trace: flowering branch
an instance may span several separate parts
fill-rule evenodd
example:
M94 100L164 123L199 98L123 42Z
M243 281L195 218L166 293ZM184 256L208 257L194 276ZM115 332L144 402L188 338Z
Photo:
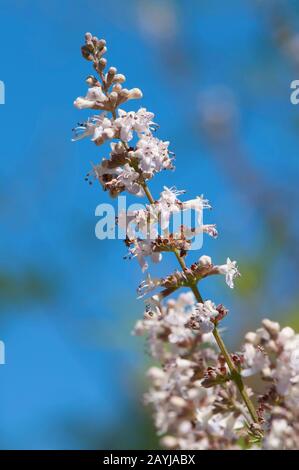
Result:
M289 424L292 420L291 411L297 392L296 386L299 382L299 364L291 356L299 352L299 337L290 329L280 329L280 325L264 319L262 328L246 336L242 352L229 354L217 327L229 311L222 305L217 306L210 300L204 301L198 288L198 282L210 275L223 274L230 289L234 287L234 280L239 274L236 262L229 259L222 265L214 265L210 257L205 255L188 267L185 260L196 236L205 233L215 238L217 234L216 225L203 225L201 215L203 210L210 207L209 202L201 196L189 201L181 201L180 196L185 193L165 186L158 199L154 199L147 184L159 171L173 169L173 155L169 148L169 142L158 139L154 134L157 127L153 120L154 114L141 107L137 112L126 112L118 107L129 100L142 98L142 92L137 88L129 89L122 87L126 79L114 66L106 70L106 42L87 33L82 51L83 57L91 62L99 77L92 76L87 77L88 91L86 96L77 98L74 103L77 108L101 111L74 129L74 141L88 136L98 146L110 141L109 159L103 158L87 176L88 181L92 175L113 198L125 191L140 197L146 197L149 204L143 209L120 214L116 222L127 231L125 242L131 258L136 257L144 273L149 268L148 259L155 263L161 262L163 252L174 252L181 269L161 279L152 279L149 274L138 288L139 298L149 294L143 320L137 322L134 333L147 335L151 355L160 362L162 368L152 367L148 372L152 385L144 400L153 407L156 426L165 447L187 449L252 447L263 442L264 448L277 448L287 435L289 440L285 447L292 448L299 440L299 429ZM251 397L253 393L244 383L244 378L257 373L270 386L258 400L258 410L254 407ZM183 214L194 209L198 215L195 227L183 224L169 232L170 217ZM192 292L180 294L177 299L165 299L182 287L189 287ZM155 289L160 289L160 293L152 295ZM220 354L215 351L217 344Z

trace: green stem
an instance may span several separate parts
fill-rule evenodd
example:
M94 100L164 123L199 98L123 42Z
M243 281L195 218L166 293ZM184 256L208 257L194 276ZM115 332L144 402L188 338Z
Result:
M258 417L254 406L246 390L240 373L236 369L228 351L224 343L216 326L215 325L213 332L214 337L220 350L224 357L229 368L232 380L234 381L247 408L252 419L256 423L258 423Z
M149 189L146 183L144 182L142 185L142 186L147 197L150 203L150 204L154 204L154 202L155 202Z

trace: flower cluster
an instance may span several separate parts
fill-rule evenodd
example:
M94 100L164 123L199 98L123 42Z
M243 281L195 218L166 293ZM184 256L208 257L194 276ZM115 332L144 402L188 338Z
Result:
M288 326L281 329L279 323L264 319L261 327L255 332L250 332L246 334L244 349L245 375L258 374L265 384L265 393L259 397L259 406L258 413L265 432L264 447L268 449L299 449L299 334L295 334L294 330Z
M234 284L234 278L240 275L235 262L233 262L228 258L226 263L222 265L213 265L211 258L208 256L204 255L199 258L200 259L188 268L181 271L177 270L173 273L164 278L158 279L152 279L149 273L146 279L142 282L138 288L139 297L143 297L159 287L164 288L167 290L166 294L169 295L169 289L173 292L179 288L184 287L188 287L191 283L195 283L206 277L212 275L221 274L225 275L227 285L232 288ZM147 240L140 240L137 245L137 247L143 247L150 246L149 250L152 255L159 255L160 257L153 261L156 262L160 261L161 255L161 251L173 251L177 246L177 240L173 240L172 236L170 235L166 242L159 237L155 240L150 242L150 245L146 245ZM144 256L150 253L145 253L141 252L135 253L135 247L131 250L139 259L139 261L143 270L149 266L144 259ZM159 294L159 298L161 299L165 297L165 291L162 290Z
M230 380L230 375L223 356L216 353L216 345L211 332L218 318L223 316L224 306L216 306L210 301L198 304L192 293L184 293L175 300L168 300L165 306L153 301L148 305L143 320L138 320L133 334L147 336L148 350L152 357L160 362L161 367L151 367L148 372L151 385L149 392L145 396L145 402L153 407L156 426L159 434L163 436L161 442L163 447L181 449L234 449L240 437L247 438L246 421L247 423L246 410L238 402L235 388ZM237 364L237 355L233 358Z
M185 191L178 191L174 188L169 188L165 187L159 198L152 204L146 206L146 208L129 212L122 211L117 221L120 227L125 228L127 236L126 243L129 248L130 257L136 256L143 272L149 267L145 257L151 257L152 261L158 262L162 259L161 252L178 250L181 256L185 256L186 252L191 249L193 238L200 234L206 233L215 238L218 234L215 224L202 224L202 210L205 208L210 208L208 201L201 196L193 200L182 202L176 197ZM194 228L184 224L178 225L173 232L168 231L172 217L179 214L179 222L184 221L184 211L195 210L198 216L197 224ZM159 232L159 226L161 230L161 235ZM137 237L139 233L142 237Z
M149 369L150 388L144 401L151 406L162 446L171 449L230 449L243 448L290 449L299 448L299 336L290 328L280 328L278 323L265 319L257 332L249 332L239 352L229 353L220 335L219 326L229 311L221 304L217 305L211 300L203 300L197 284L210 275L223 274L228 286L233 289L235 279L239 274L237 263L229 259L222 265L214 264L209 256L204 255L188 267L185 260L195 235L206 233L215 238L217 234L216 226L203 224L201 212L211 206L203 196L183 202L180 197L185 192L165 186L157 200L152 195L146 182L163 169L173 169L173 155L169 150L169 142L159 140L155 134L157 127L154 121L154 114L141 107L138 111L125 111L120 107L129 100L141 98L142 94L138 88L128 89L123 87L126 78L113 67L106 70L106 42L87 33L82 50L83 57L92 63L97 75L87 77L88 90L85 97L78 97L74 103L77 108L101 111L76 127L74 141L88 136L96 145L109 144L109 156L93 166L92 174L113 198L124 192L147 198L148 204L142 209L120 214L116 222L126 230L126 245L129 251L128 257L137 259L143 271L149 268L149 259L155 263L161 261L163 252L174 253L181 269L161 279L152 279L149 273L137 289L139 297L147 296L144 317L136 323L134 334L146 336L149 352L157 364ZM171 217L181 216L193 210L197 212L197 220L194 226L185 219L170 230ZM248 376L254 376L261 384L255 392L246 385ZM191 291L169 300L170 295L182 287Z
M82 48L83 55L87 60L91 60L95 69L99 75L99 80L93 76L86 78L89 88L85 97L78 97L73 104L80 109L90 109L103 111L98 115L93 115L85 122L78 125L74 130L74 141L88 136L97 145L101 145L112 139L118 139L120 143L111 142L110 159L103 159L101 163L94 167L93 172L104 188L110 192L111 196L115 196L124 191L140 196L144 195L142 184L144 180L152 179L154 174L163 170L173 168L172 157L168 149L169 142L160 140L152 134L158 126L153 122L154 114L141 107L137 112L132 111L128 112L118 108L122 104L131 99L138 99L142 97L142 93L138 88L128 89L122 86L126 79L124 75L117 73L116 67L110 67L105 74L107 62L104 56L107 51L106 42L93 37L87 32L85 39L85 44ZM110 118L106 115L108 111L112 114Z
M236 368L245 377L256 375L264 382L264 393L256 392L259 422L249 427L250 418L244 405L240 404L231 380L231 375L223 356L216 353L212 332L218 322L228 313L222 305L216 306L210 300L197 304L192 294L182 294L175 300L170 300L163 306L159 302L151 303L144 314L144 319L137 322L134 334L147 336L149 354L162 366L149 368L148 375L151 385L144 402L151 404L154 410L155 420L159 434L163 435L161 442L165 447L183 449L213 449L234 448L241 438L244 446L250 446L260 441L263 435L262 447L266 449L299 449L299 336L289 326L281 329L279 324L266 319L257 331L247 333L241 352L232 354L231 358ZM249 389L247 394L251 395L253 391Z

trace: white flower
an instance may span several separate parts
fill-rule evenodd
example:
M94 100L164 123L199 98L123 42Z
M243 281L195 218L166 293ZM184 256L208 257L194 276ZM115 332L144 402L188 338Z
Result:
M277 360L276 367L273 374L273 378L275 379L275 386L278 393L278 394L283 395L282 396L287 394L288 393L291 386L292 370L290 366L289 359L289 357L287 361L280 359Z
M157 225L158 219L158 214L156 214L155 210L152 210L152 206L149 206L145 209L141 209L133 211L128 211L122 210L119 215L118 220L118 224L121 228L126 229L126 233L130 239L136 238L137 231L141 233L144 237L154 241L158 235Z
M190 337L190 330L185 327L187 322L190 317L190 314L183 310L174 309L170 309L168 313L165 318L165 322L170 326L171 332L168 337L170 343L178 343L184 341Z
M227 260L226 264L217 267L220 274L224 274L226 277L226 282L229 287L232 288L234 287L234 278L240 275L240 274L237 267L236 261L231 261L228 257Z
M212 403L204 408L197 408L196 413L196 422L198 427L202 428L206 428L208 422L211 417L212 417L213 413L213 408ZM206 393L212 393L208 390L206 390Z
M181 210L180 203L176 196L183 194L186 191L179 191L175 188L169 188L164 186L163 190L160 195L157 206L156 205L156 210L159 211L161 229L164 230L168 229L171 215Z
M157 295L155 295L146 300L146 310L144 314L144 317L150 320L150 328L153 321L153 319L158 320L160 319L161 315L161 307L159 299Z
M236 428L236 417L233 413L229 413L225 415L221 414L222 413L217 413L212 416L207 422L206 427L209 433L218 438L222 437L228 439L233 439L236 435L233 430Z
M75 141L90 136L92 141L94 141L98 145L103 144L106 140L111 139L115 136L115 131L112 121L106 117L106 113L100 114L102 115L90 117L87 122L80 125L74 129L75 137L71 140Z
M153 366L149 368L146 375L149 378L154 382L155 386L161 386L165 383L165 379L167 379L167 375L161 368L154 366Z
M80 109L93 108L97 108L100 103L104 103L108 100L106 96L103 92L101 87L99 86L95 86L97 87L93 87L89 88L87 93L85 97L78 97L74 102L74 106Z
M179 296L176 301L170 300L167 305L168 309L167 313L164 317L164 322L166 327L170 329L170 333L168 337L170 343L178 343L188 339L192 337L192 332L185 326L194 311L194 301L195 301L193 293L184 293Z
M182 202L182 210L193 210L196 212L197 216L197 221L199 225L198 229L197 227L197 232L200 233L205 231L205 226L207 232L209 227L211 228L211 226L207 226L202 225L203 214L203 209L207 208L211 208L210 204L209 204L208 200L204 199L202 194L201 196L198 196L194 199L187 201ZM217 232L216 230L215 235Z
M119 130L120 134L120 139L128 143L133 137L133 131L135 131L140 135L143 133L150 131L150 126L154 124L152 121L154 114L148 111L144 108L140 108L136 113L132 111L127 113L123 110L119 109L118 112L119 117L114 121L115 128Z
M160 204L170 206L168 207L175 208L177 205L178 201L177 196L178 196L185 193L185 190L178 190L174 187L170 188L164 185L163 190L160 194L160 196L159 200Z
M146 279L141 282L139 286L137 291L139 295L138 294L138 298L142 298L143 297L150 292L160 285L160 279L152 279L149 273L146 278Z
M217 238L218 236L218 232L215 224L205 224L207 225L203 225L200 227L203 232L206 233L213 238Z
M286 439L286 435L290 433L291 429L285 419L274 419L271 424L271 428L269 434L265 436L264 445L262 446L266 449L273 450L283 449Z
M193 367L196 366L196 363L187 359L184 359L180 357L179 356L176 360L176 364L179 369L184 370L188 370ZM192 373L193 375L193 370Z
M98 144L103 143L105 140L114 138L115 132L115 131L113 127L113 124L110 119L109 119L102 114L97 120L97 125L95 126L94 133L92 139L92 141L96 142Z
M73 129L74 133L74 137L73 137L72 141L77 141L82 139L86 137L93 136L95 128L97 124L96 120L93 118L89 118L86 123L80 124L75 128Z
M183 202L183 208L186 209L192 209L198 212L202 212L201 211L206 208L210 210L211 206L206 198L205 200L202 194L201 196L198 196L194 199L187 201Z
M138 165L140 169L144 174L145 178L151 178L154 174L163 170L164 169L172 169L172 159L170 158L168 150L169 142L165 142L160 140L148 133L149 134L142 135L138 142L137 141L136 151L132 152L133 155L138 158L139 162Z
M281 395L288 395L289 397L291 392L297 393L293 385L298 384L299 380L299 335L296 335L294 331L291 328L287 327L281 330L278 336L278 342L283 349L277 358L276 365L273 375L275 382L277 392Z
M183 309L187 311L189 311L193 309L195 300L194 295L191 291L189 292L183 293L179 295L179 296L176 300L175 304L177 309Z
M292 348L293 341L295 337L295 333L293 329L289 327L285 327L279 332L278 337L278 341L280 345L284 348L288 349Z
M218 312L215 305L212 301L208 300L203 303L198 303L196 309L196 314L195 319L199 324L200 331L204 334L212 332L215 326L212 320L218 315Z
M245 343L244 348L244 359L245 365L242 371L242 376L247 377L255 374L261 371L267 366L268 360L264 353L259 349L255 347L250 343Z
M117 178L117 182L120 186L124 186L127 191L138 196L143 196L143 191L141 187L137 182L138 178L139 180L139 175L130 165L126 163L121 169L121 170Z
M143 272L148 269L148 264L145 258L150 257L153 262L156 263L160 262L162 258L162 254L158 252L154 252L151 240L144 239L142 240L135 240L134 242L134 246L129 250L132 256L137 258Z

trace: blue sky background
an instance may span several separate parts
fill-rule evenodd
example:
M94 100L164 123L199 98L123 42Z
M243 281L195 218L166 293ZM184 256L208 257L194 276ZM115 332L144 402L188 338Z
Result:
M134 1L52 1L0 0L1 28L0 32L1 56L0 78L6 85L6 104L0 107L1 130L0 219L0 338L6 345L6 366L0 366L0 447L24 449L55 448L134 448L156 445L151 426L141 404L142 394L146 387L143 377L146 361L143 341L130 336L133 325L144 309L134 292L142 276L136 261L123 261L126 250L121 241L98 241L94 234L96 205L110 200L98 185L89 186L83 181L92 161L97 163L103 155L102 150L89 142L71 143L71 128L89 114L72 108L74 99L86 91L85 78L91 72L90 64L81 58L80 49L85 31L107 39L109 63L127 76L128 87L140 87L144 94L142 105L153 111L160 126L159 136L170 141L176 156L176 172L158 175L150 186L156 195L164 184L187 190L190 198L203 193L214 207L205 222L217 223L220 234L218 241L205 239L202 251L190 255L189 261L207 253L219 264L228 256L238 260L242 276L234 291L230 291L221 279L207 279L201 289L203 296L225 304L232 310L225 322L227 343L238 348L240 335L248 328L255 328L260 318L267 316L298 326L298 180L299 108L290 104L290 82L299 78L299 13L295 1L215 1ZM175 260L165 254L163 265L153 271L166 274L175 268Z

